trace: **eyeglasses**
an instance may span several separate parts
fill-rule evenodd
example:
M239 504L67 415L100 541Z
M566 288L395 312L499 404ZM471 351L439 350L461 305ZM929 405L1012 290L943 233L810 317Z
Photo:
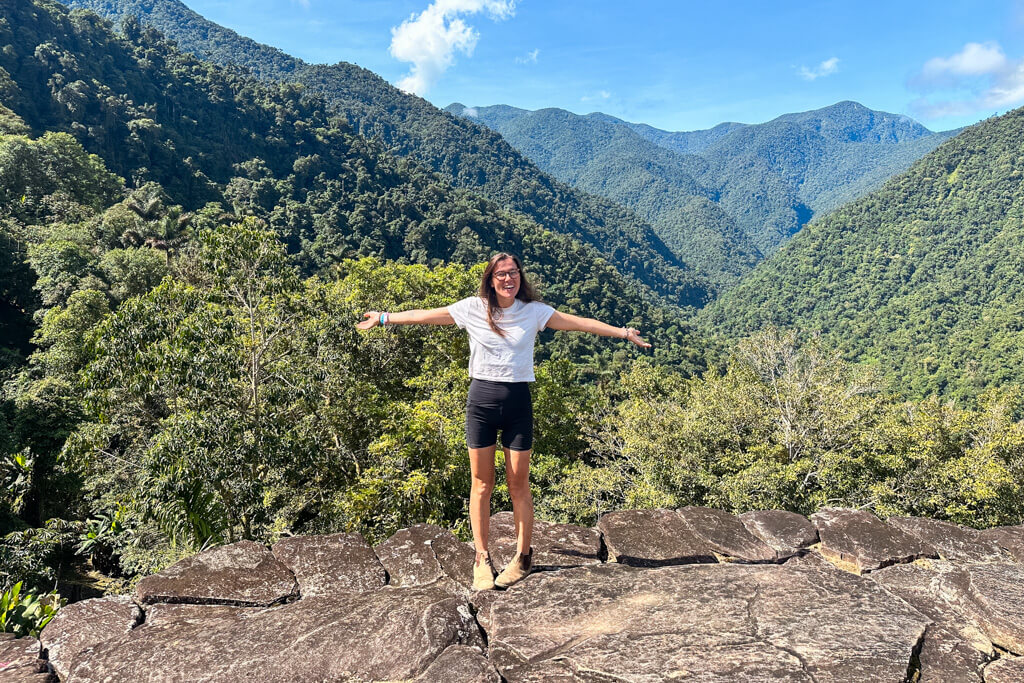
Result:
M519 269L515 269L511 270L498 272L493 273L493 277L500 280L505 280L510 278L514 278L518 277L520 273Z

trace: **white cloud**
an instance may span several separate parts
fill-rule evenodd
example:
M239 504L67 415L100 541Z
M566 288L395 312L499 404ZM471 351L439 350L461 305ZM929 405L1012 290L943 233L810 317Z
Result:
M477 117L479 112L477 108L473 107L467 107L463 109L462 115L468 117Z
M523 56L515 58L515 62L519 64L536 64L538 60L539 52L539 48L537 48Z
M801 66L798 71L799 75L806 80L810 81L833 74L838 70L839 59L835 56L822 62L814 68L810 68L806 66Z
M936 57L928 60L908 84L911 89L932 94L932 98L923 97L912 103L912 107L922 118L937 118L947 116L962 116L985 110L1010 108L1024 103L1024 59L1009 60L997 42L967 43L962 50L948 57Z
M606 100L610 99L612 95L609 91L605 90L600 90L597 94L593 95L582 96L580 99L581 102L589 102L599 100Z
M1024 101L1024 60L1020 60L1003 72L992 86L985 94L985 102L992 107L1004 107L1015 106Z
M496 21L514 16L515 0L434 0L422 13L412 15L398 26L391 29L392 35L390 54L398 60L412 63L410 73L396 84L404 91L419 95L425 94L447 69L454 64L454 56L457 51L471 56L480 34L462 20L462 15L471 15L483 12Z
M1000 46L995 42L981 43L967 43L961 51L947 58L937 57L928 60L922 69L921 76L926 79L933 79L951 76L974 76L995 73L1005 69L1007 65L1007 60Z

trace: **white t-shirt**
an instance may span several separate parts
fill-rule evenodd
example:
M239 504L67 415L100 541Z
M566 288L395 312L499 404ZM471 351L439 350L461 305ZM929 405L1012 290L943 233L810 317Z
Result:
M467 330L470 341L469 377L478 379L503 382L535 382L533 359L535 338L538 332L544 329L555 309L548 305L537 301L526 303L516 299L512 306L502 309L500 318L496 318L495 323L505 333L504 337L497 335L490 327L487 321L486 301L477 296L471 296L446 307L458 327Z

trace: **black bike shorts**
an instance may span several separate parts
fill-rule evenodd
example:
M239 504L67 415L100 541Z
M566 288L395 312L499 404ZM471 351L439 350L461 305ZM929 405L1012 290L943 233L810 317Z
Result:
M468 395L466 413L466 435L468 448L484 448L497 444L497 432L501 430L501 443L503 447L518 451L532 450L533 436L533 422L532 399L528 382L500 382L472 379Z

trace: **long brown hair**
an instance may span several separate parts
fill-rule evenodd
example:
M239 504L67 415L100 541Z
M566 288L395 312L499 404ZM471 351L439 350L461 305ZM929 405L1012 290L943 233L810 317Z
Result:
M499 262L506 259L513 260L519 272L519 287L515 298L525 303L541 300L539 296L527 279L520 260L517 256L505 252L501 252L494 255L490 258L483 273L479 290L479 296L487 303L487 321L492 330L500 336L504 337L504 331L497 326L496 320L501 318L502 309L499 304L497 294L492 284L493 274Z

